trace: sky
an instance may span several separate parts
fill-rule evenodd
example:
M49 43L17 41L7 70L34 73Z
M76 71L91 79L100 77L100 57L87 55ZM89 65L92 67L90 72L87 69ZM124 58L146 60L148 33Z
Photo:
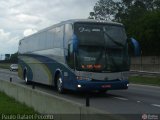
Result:
M90 12L93 11L93 8L95 4L98 0L0 0L0 54L12 54L18 51L18 44L19 40L26 36L34 33L42 29L50 26L65 20L72 19L83 19L88 18Z

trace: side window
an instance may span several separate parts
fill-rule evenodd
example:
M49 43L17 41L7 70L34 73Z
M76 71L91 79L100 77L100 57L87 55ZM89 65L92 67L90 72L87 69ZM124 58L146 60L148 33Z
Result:
M55 30L55 37L54 35L55 39L55 47L62 48L63 46L63 26L59 26L61 27L56 27Z
M72 37L73 33L73 31L72 24L66 24L65 27L65 38L64 36L65 43L64 41L65 45L65 48L68 48L68 44Z
M73 69L74 67L74 57L73 48L73 44L68 44L68 55L66 56L66 60L69 67Z
M73 33L73 31L72 24L66 24L65 27L65 35L64 42L65 44L64 48L65 46L65 51L66 61L69 67L73 69L74 67L74 58L73 47L73 43L72 45L71 40Z

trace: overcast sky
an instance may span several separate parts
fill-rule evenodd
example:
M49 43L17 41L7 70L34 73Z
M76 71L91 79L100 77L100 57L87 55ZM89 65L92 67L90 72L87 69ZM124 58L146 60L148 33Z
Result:
M17 52L18 48L18 41L24 37L25 36L57 23L62 21L64 20L82 18L86 18L89 16L89 12L93 11L93 7L97 1L98 0L0 0L0 54L9 53L9 54Z

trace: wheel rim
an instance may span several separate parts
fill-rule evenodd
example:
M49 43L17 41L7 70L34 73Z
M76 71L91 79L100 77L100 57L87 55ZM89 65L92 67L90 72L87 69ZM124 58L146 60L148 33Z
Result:
M62 79L63 78L59 77L57 83L57 87L58 91L60 91L61 93L62 89Z
M26 74L25 77L25 81L27 84L28 80Z

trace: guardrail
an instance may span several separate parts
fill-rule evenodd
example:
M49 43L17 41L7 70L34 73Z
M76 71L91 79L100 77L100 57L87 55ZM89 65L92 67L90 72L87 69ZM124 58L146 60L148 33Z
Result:
M160 72L154 72L142 71L138 71L132 70L128 73L132 76L149 76L156 77L160 77Z
M50 114L54 116L55 114L55 116L54 120L118 120L122 119L122 118L111 115L110 114L91 107L86 107L86 106L64 98L49 94L35 89L29 88L26 86L25 86L11 82L2 80L0 80L0 91L4 92L5 93L9 96L16 99L18 101L27 105L28 106L33 108L41 114Z

